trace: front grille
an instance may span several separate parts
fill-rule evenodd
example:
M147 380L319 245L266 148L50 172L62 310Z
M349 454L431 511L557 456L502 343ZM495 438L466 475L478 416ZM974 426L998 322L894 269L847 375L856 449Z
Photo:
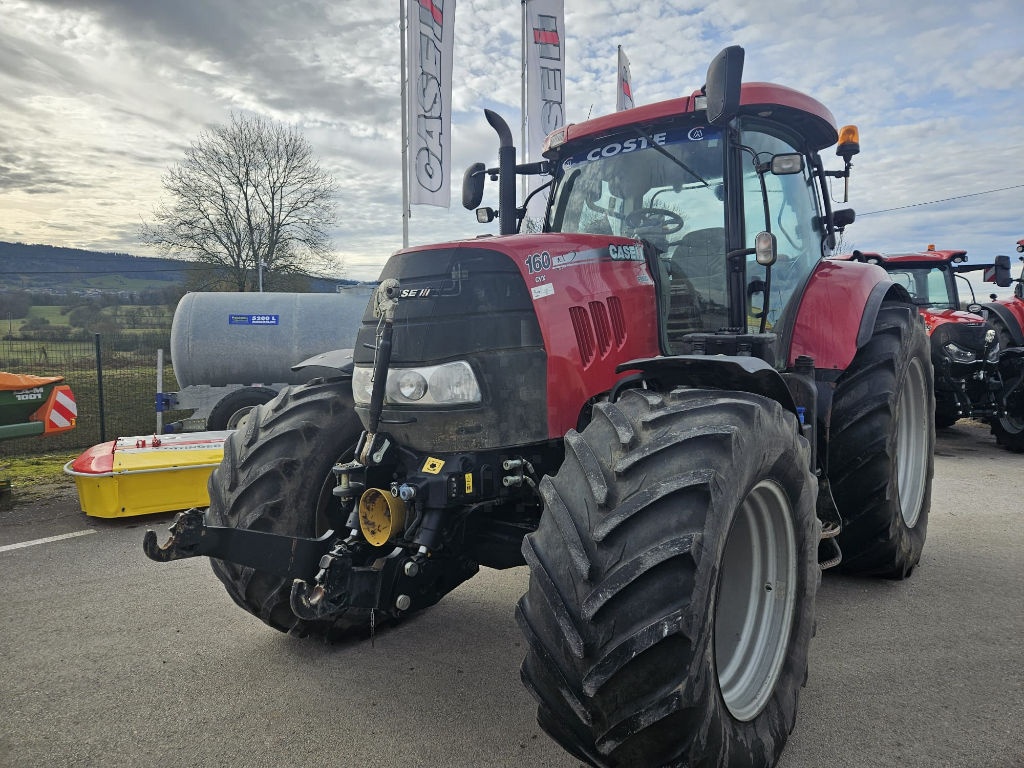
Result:
M944 323L936 328L932 335L932 345L934 353L940 353L946 344L952 342L965 349L973 351L980 357L984 353L986 327L985 323Z

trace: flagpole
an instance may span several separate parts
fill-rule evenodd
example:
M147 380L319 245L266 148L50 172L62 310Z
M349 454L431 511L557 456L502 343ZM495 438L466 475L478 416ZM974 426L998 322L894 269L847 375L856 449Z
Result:
M521 134L520 163L528 163L527 126L527 60L528 56L527 27L527 6L528 0L521 0L522 14L521 79ZM521 178L521 199L525 199L528 188L527 178L524 174Z
M409 242L409 219L410 215L409 192L408 145L408 113L406 54L406 49L408 18L406 12L406 0L399 0L400 16L400 35L401 39L400 54L401 80L401 153L402 175L402 248L408 248Z

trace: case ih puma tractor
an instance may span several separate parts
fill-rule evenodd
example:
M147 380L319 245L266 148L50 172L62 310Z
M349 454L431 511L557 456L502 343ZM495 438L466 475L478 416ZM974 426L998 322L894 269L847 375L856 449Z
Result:
M1014 286L1013 296L997 300L995 293L991 297L992 301L981 305L989 311L989 322L997 332L999 342L1004 349L1010 347L1024 347L1024 255L1018 258L1022 265L1020 275L1011 281ZM1016 250L1020 253L1024 253L1024 239L1016 241Z
M877 264L883 267L897 283L905 287L917 306L930 337L931 353L935 373L936 427L948 427L961 418L976 418L988 423L999 444L1013 451L1024 451L1024 348L1013 345L1011 335L989 304L977 304L972 286L963 275L969 272L984 272L984 280L1005 288L1011 284L1009 256L996 256L993 263L968 264L965 250L936 250L930 246L925 252L887 255L857 251L834 258ZM958 289L958 277L967 285L972 297L964 312Z
M205 554L237 604L280 631L331 638L367 633L370 626L428 608L480 568L530 567L530 583L515 612L529 648L520 675L539 703L538 723L573 756L597 766L774 765L794 725L822 567L903 578L921 558L930 502L934 432L932 371L925 329L907 292L876 265L825 261L853 211L831 209L829 179L848 177L857 129L844 130L838 148L844 170L826 170L820 153L841 138L832 115L820 102L783 86L741 82L743 49L732 46L712 61L704 89L691 95L568 126L549 136L544 163L516 165L509 126L492 111L485 114L501 140L497 167L473 166L467 171L462 202L476 208L486 176L498 177L500 235L407 249L391 256L359 330L351 368L337 355L338 375L289 389L252 412L226 443L224 461L210 478L210 508L181 513L163 547L147 532L146 552L158 561ZM543 232L517 235L526 208L515 206L517 174L548 175Z

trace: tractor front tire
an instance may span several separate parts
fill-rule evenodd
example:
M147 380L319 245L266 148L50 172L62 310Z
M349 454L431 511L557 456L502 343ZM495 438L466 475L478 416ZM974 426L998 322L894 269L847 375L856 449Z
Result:
M211 524L310 538L323 534L325 526L322 513L332 498L332 468L338 461L350 459L363 428L353 408L350 378L325 381L315 380L304 386L284 388L271 402L257 406L225 442L223 463L213 470L208 485L211 503L206 517ZM312 635L335 641L369 631L369 611L348 609L323 620L299 620L290 608L291 580L217 559L210 560L214 571L236 604L275 629L302 637Z
M1014 452L1024 452L1024 393L1018 390L1010 395L1007 399L1010 411L1004 416L997 416L992 418L990 424L991 433L995 436L998 445Z
M906 579L920 560L926 534L931 494L935 432L934 378L927 335L916 310L908 305L885 302L879 310L872 335L840 378L834 395L828 446L828 471L833 497L843 521L838 540L843 558L840 571Z
M529 590L519 601L517 619L530 647L520 673L525 684L538 701L538 724L568 752L594 766L723 766L751 768L775 764L795 723L799 688L805 683L815 597L820 578L816 555L821 526L815 515L816 482L809 469L809 450L795 416L775 402L753 394L679 389L668 395L633 388L613 404L596 405L593 422L581 433L567 433L565 460L558 474L540 481L544 510L538 530L524 539L523 552L531 571Z

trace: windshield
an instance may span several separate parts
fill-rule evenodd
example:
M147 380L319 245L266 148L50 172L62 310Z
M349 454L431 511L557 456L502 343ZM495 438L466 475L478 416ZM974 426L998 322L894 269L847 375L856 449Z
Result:
M555 170L555 184L547 224L548 231L604 234L642 239L656 249L665 285L670 286L668 329L670 336L696 331L716 330L727 325L723 168L724 148L719 129L679 125L647 131L633 128L572 149Z
M946 264L921 266L886 266L892 280L907 289L916 305L937 309L957 309L951 274Z

